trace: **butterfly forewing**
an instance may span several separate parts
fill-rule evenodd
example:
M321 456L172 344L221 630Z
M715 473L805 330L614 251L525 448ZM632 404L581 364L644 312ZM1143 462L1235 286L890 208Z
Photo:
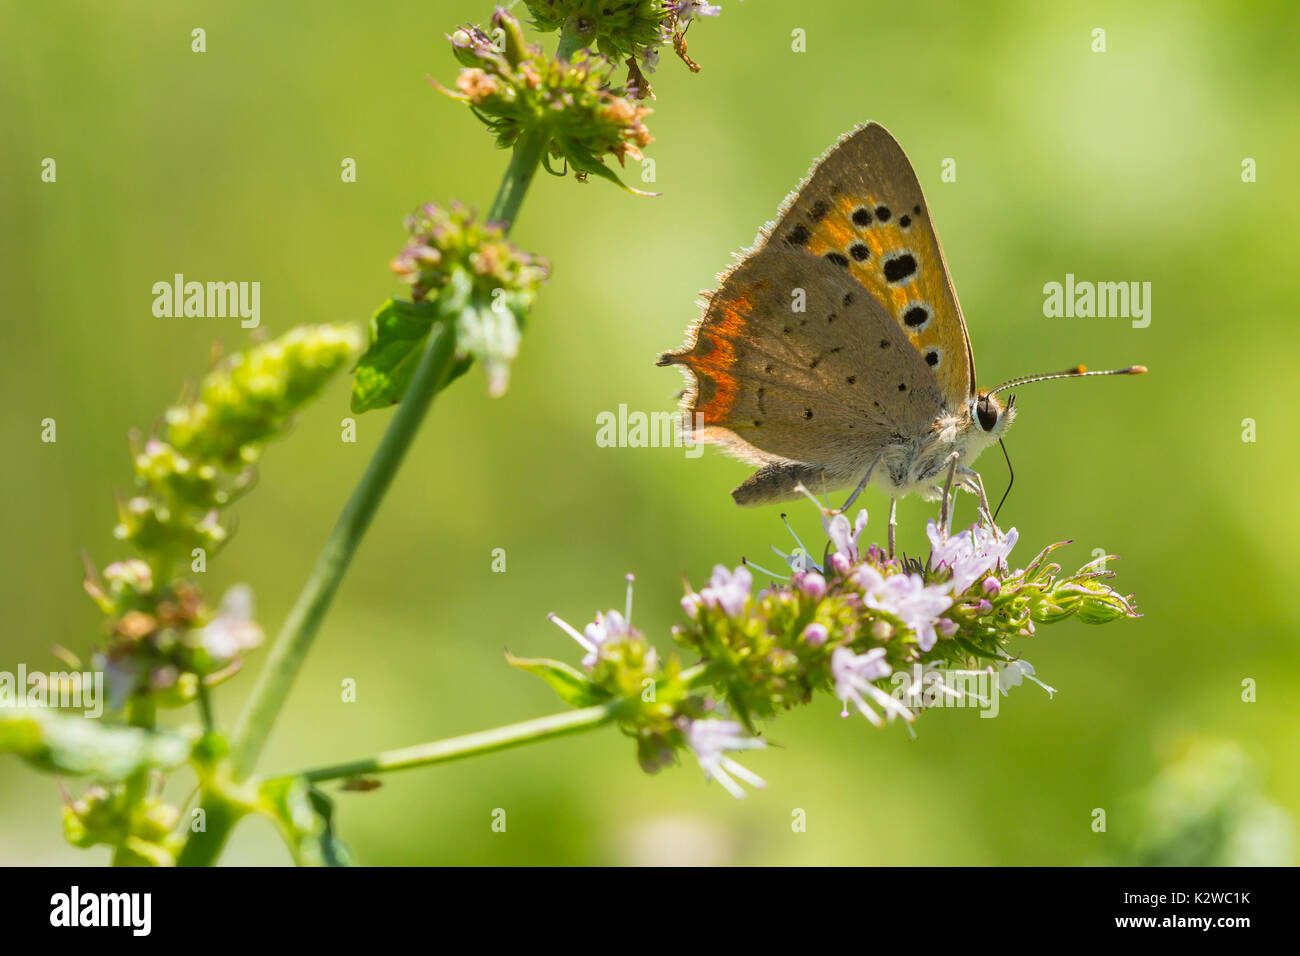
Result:
M956 411L975 394L974 364L965 325L917 177L900 146L884 128L874 123L847 135L817 163L807 181L788 199L782 216L766 237L766 246L805 251L821 258L850 275L879 301L939 380L949 411Z
M927 428L944 401L939 383L903 331L872 296L840 267L803 250L770 245L742 261L713 296L684 349L664 355L659 364L680 364L692 374L683 409L700 440L719 442L740 458L756 463L791 461L823 467L833 483L856 479L868 458L894 436L917 434Z

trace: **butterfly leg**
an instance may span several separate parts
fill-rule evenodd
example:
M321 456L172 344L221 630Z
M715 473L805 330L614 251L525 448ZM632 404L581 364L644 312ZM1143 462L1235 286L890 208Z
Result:
M870 481L874 469L883 456L883 453L874 460L868 468L865 474L852 493L839 510L840 513L845 513L852 505L860 495Z
M895 550L897 519L897 497L891 497L891 502L888 526L888 556L891 560L895 555Z
M939 526L945 538L949 535L951 528L951 519L954 506L952 499L952 486L958 460L960 456L959 452L954 452L947 458L947 476L942 490Z
M980 502L980 511L988 526L997 534L996 527L993 522L992 511L979 473L963 465L959 470L965 483L969 489L978 495Z

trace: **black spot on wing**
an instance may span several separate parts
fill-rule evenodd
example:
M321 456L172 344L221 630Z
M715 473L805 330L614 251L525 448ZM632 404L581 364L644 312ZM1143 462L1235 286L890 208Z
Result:
M909 280L917 272L917 263L912 253L901 253L885 260L883 268L886 280L895 284Z
M806 246L812 235L811 231L805 226L801 224L794 227L785 237L785 241L789 246L800 247Z
M918 329L923 326L929 321L931 314L929 307L922 304L910 306L903 314L903 321L906 326L913 329Z

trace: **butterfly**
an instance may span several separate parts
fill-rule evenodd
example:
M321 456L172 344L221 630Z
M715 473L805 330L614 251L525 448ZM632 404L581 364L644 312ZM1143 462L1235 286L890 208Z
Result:
M969 465L1010 427L1015 415L1014 395L1004 404L996 393L1031 382L1058 378L1145 372L1141 366L1092 373L1080 366L1065 372L1014 379L989 390L978 390L969 335L917 176L898 142L875 122L846 134L817 163L735 267L719 276L721 288L705 297L705 308L682 349L661 354L657 364L682 366L688 380L682 403L684 426L694 441L714 444L760 469L731 492L737 504L752 505L789 500L806 489L829 490L858 485L845 509L872 480L894 500L915 492L933 501L944 475L979 495L985 513L989 510L981 478Z

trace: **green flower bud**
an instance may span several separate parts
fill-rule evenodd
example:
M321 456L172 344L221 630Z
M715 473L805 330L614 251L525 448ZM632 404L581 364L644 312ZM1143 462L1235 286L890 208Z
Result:
M217 469L209 464L197 464L182 455L168 443L151 439L145 446L144 450L135 456L135 468L138 481L156 495L166 500L185 504L205 512L212 508L223 506L228 502L229 494L220 487Z
M113 535L119 539L128 541L144 553L162 556L168 561L190 554L196 548L202 548L208 553L215 553L226 540L228 531L218 523L216 510L209 512L197 521L187 509L175 510L164 502L144 496L135 496L119 506L119 519Z
M166 414L167 438L181 456L234 471L258 460L263 445L284 432L292 415L321 390L333 374L348 364L361 345L359 331L350 325L301 326L276 339L228 357L202 380L196 401L169 409Z
M145 599L149 597L153 589L153 580L152 573L147 563L138 559L129 559L111 564L104 570L103 577L108 589L107 593L114 606L122 611L141 607Z
M1068 603L1082 622L1090 624L1104 624L1122 617L1135 617L1139 616L1130 601L1109 587L1091 579L1068 581L1060 585L1055 592L1057 599Z

